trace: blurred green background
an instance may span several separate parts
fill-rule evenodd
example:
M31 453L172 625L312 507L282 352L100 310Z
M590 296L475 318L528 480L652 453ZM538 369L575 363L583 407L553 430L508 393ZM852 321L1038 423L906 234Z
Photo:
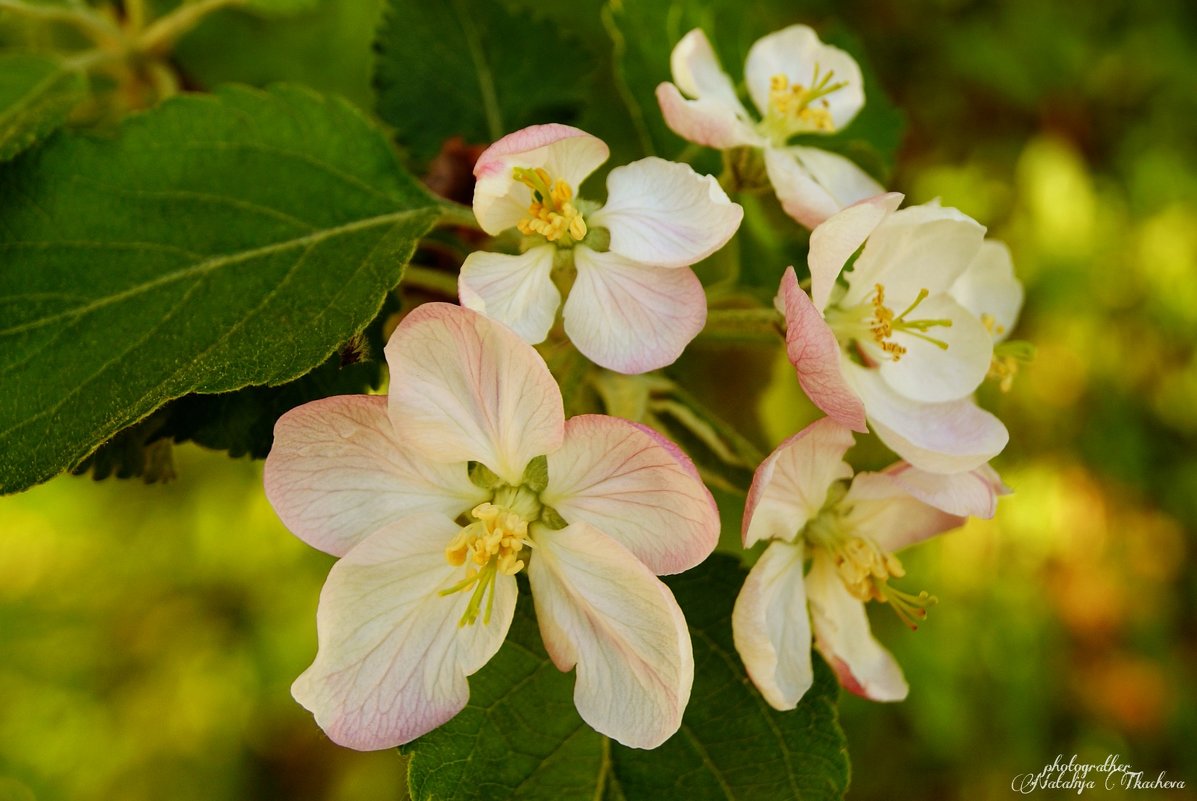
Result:
M984 400L1009 425L1012 444L995 464L1015 491L992 521L978 521L903 556L912 590L926 588L941 598L926 626L912 635L881 609L872 610L879 638L896 653L912 684L909 701L876 706L847 695L840 706L855 769L849 799L1007 799L1014 775L1038 771L1058 754L1100 764L1111 753L1153 778L1161 770L1190 784L1184 791L1097 792L1104 798L1197 798L1197 246L1197 5L1187 2L821 0L797 4L793 21L844 25L858 36L891 99L908 114L908 130L892 185L917 203L937 197L973 215L1009 244L1029 294L1017 336L1037 343L1038 357L1007 394L987 393ZM260 465L184 446L176 450L177 482L163 486L63 477L0 504L0 800L183 799L392 799L404 797L402 761L394 752L359 754L330 745L287 689L314 654L316 596L332 559L303 546L277 523L261 492ZM306 37L303 20L237 22L248 42L274 24L310 55L356 48L357 60L325 76L338 89L367 104L372 5L344 0L353 13L328 12L336 44ZM792 422L776 415L761 422L770 437L780 437ZM286 64L240 78L261 81L285 76ZM205 58L199 38L179 52L184 61ZM309 56L299 77L320 83Z

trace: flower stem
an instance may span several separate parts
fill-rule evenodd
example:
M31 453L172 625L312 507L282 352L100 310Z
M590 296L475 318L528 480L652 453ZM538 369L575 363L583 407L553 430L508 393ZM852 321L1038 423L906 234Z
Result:
M146 27L137 42L138 50L148 53L169 50L180 37L191 30L210 14L224 8L241 4L245 0L198 0L185 4Z
M105 44L121 38L121 31L112 21L92 9L84 7L68 8L27 4L18 0L0 0L0 11L6 11L40 21L63 23L73 26L98 43Z
M443 200L440 205L441 216L437 222L442 225L464 227L476 230L482 230L471 208L448 200Z
M454 275L438 270L409 263L404 272L401 285L424 290L452 298L456 298L458 294L457 279Z
M756 309L718 309L709 311L706 325L699 335L702 339L719 340L754 341L776 343L784 330L784 318L773 308L758 308Z

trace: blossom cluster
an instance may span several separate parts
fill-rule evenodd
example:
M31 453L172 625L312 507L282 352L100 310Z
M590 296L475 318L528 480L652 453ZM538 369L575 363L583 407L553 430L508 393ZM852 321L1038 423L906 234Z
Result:
M654 156L609 170L603 203L582 185L610 156L604 141L568 125L544 124L513 132L486 148L476 163L473 211L492 244L463 260L458 285L460 305L425 303L403 317L386 347L390 395L327 398L296 408L279 419L265 474L266 495L292 533L338 558L320 597L317 658L292 689L333 741L363 750L406 743L451 719L468 702L468 678L498 652L513 618L521 573L526 576L546 650L559 670L576 669L575 705L588 725L630 747L655 748L679 729L695 670L687 622L662 577L703 562L719 541L720 512L690 458L645 422L589 413L566 419L560 388L535 345L568 341L588 360L611 371L637 375L672 364L707 324L707 295L691 267L730 242L744 214L728 194L748 188ZM895 587L906 573L896 552L975 517L992 517L1006 488L988 462L1007 445L1007 429L973 397L986 378L1008 385L1016 366L1005 343L1023 302L1008 250L965 214L933 203L907 207L849 159L810 144L849 125L866 101L860 71L848 53L822 43L809 27L793 26L761 38L749 51L744 76L757 116L748 111L702 30L690 31L672 51L672 78L656 90L662 115L672 130L695 143L728 151L727 164L757 163L786 213L810 231L807 285L792 267L778 266L777 321L797 382L823 416L780 444L756 469L745 503L741 544L757 556L733 609L733 639L749 676L769 705L793 709L813 682L812 645L821 652L846 689L879 701L900 700L909 690L901 669L870 632L865 603L877 600L915 628L935 598ZM869 430L899 458L886 470L854 474L844 455Z

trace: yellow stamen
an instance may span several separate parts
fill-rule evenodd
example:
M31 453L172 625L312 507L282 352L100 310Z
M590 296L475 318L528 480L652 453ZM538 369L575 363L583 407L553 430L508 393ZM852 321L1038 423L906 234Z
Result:
M829 110L828 96L847 85L845 81L832 83L833 71L820 75L820 67L816 64L814 68L810 88L798 83L791 84L787 76L783 74L775 74L770 79L769 114L770 120L765 121L785 136L806 131L835 132L835 125Z
M838 573L846 588L852 596L862 601L872 600L889 604L905 625L917 630L917 621L925 618L929 606L937 603L937 599L924 591L915 596L892 587L889 580L905 576L905 571L899 559L892 553L883 551L871 540L860 537L848 537L825 546L835 562Z
M445 549L446 561L455 568L471 562L464 579L446 589L440 591L441 596L450 595L473 587L473 591L465 612L459 622L459 626L473 625L481 612L484 624L489 623L494 601L494 586L498 575L513 576L525 567L525 561L519 558L520 551L532 545L528 537L528 523L521 516L509 510L490 503L481 503L470 512L476 521L462 528ZM482 610L482 601L486 600L486 609Z
M951 327L953 321L946 319L906 320L907 316L917 308L930 294L926 288L920 290L915 300L900 314L896 315L885 303L885 294L884 285L877 283L872 299L873 313L869 326L875 343L896 363L907 352L907 348L891 339L897 330L946 350L950 347L947 342L927 335L926 330L935 327Z
M549 173L542 168L517 168L513 169L513 178L532 190L532 201L528 210L528 216L516 223L517 230L526 235L540 235L550 242L565 239L564 245L584 239L588 231L584 218L572 202L573 189L561 179L554 181Z

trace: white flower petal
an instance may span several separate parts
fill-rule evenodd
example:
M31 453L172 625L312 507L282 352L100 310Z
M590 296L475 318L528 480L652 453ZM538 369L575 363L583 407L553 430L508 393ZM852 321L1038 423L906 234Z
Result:
M583 415L568 419L563 447L548 455L549 486L540 497L567 521L589 523L628 549L656 575L673 574L692 568L709 556L717 543L720 525L718 510L711 495L701 481L692 463L679 449L652 430L618 418L596 415Z
M842 359L841 350L834 333L798 284L793 267L788 267L782 278L779 296L783 306L786 323L786 344L787 356L795 370L802 389L816 406L841 424L861 433L867 433L864 405L844 377L841 363Z
M741 118L733 108L717 100L702 97L695 99L686 99L674 84L666 82L658 85L656 94L662 114L668 127L684 139L713 148L726 149L743 145L750 146L760 146L764 143L748 122Z
M851 160L837 154L809 147L792 147L784 149L766 148L765 153L766 170L778 198L787 214L801 224L812 229L852 204L885 194L885 189Z
M888 215L870 235L848 278L849 288L840 305L847 307L866 301L878 284L884 285L887 297L913 299L922 288L933 294L947 290L964 271L976 256L984 238L985 228L957 210L931 203L906 208Z
M737 598L732 617L734 642L749 676L769 704L779 710L793 709L813 683L811 655L811 631L804 585L804 550L801 541L795 544L773 541L751 570Z
M685 620L671 592L629 551L595 528L581 522L556 531L534 530L535 549L528 568L537 615L546 649L559 670L577 667L574 701L583 720L596 730L631 748L655 748L677 731L690 693L694 669L691 642Z
M791 540L822 509L833 482L851 477L853 469L843 461L843 456L855 441L851 432L830 418L823 418L812 423L779 445L756 469L746 502L742 532L744 547L750 547L760 540L771 539Z
M806 579L807 598L817 644L845 688L854 693L875 701L901 701L908 695L908 686L894 657L872 636L863 602L848 593L831 559L826 556L816 556Z
M452 518L484 500L482 491L469 482L465 463L449 464L430 462L415 455L399 441L388 418L386 397L338 396L310 402L288 412L276 422L273 446L264 466L265 494L287 529L312 546L340 557L367 535L400 518L419 512L438 512Z
M556 251L553 245L542 245L519 255L479 252L472 252L461 266L459 281L459 294L462 305L501 322L514 330L526 341L533 344L543 342L552 326L562 297L550 277Z
M564 307L565 330L579 351L596 364L618 372L633 374L660 368L675 361L687 345L703 328L706 318L706 296L700 283L690 268L675 269L644 266L611 252L598 253L584 246L576 246L575 251L577 278Z
M833 71L832 83L847 82L844 86L826 97L828 110L838 131L851 122L864 104L863 81L859 67L851 56L841 49L822 43L812 29L803 25L793 25L765 36L753 44L748 53L745 69L745 77L749 93L762 116L768 115L771 78L776 75L785 75L790 84L810 87L817 65L821 78Z
M991 519L996 513L998 498L1013 492L1003 482L997 472L990 465L983 465L971 471L952 474L938 474L920 470L909 464L900 462L883 471L903 490L923 502L954 515Z
M451 304L431 303L418 307L401 322L385 348L391 375L389 413L398 438L430 460L449 462L479 461L510 483L518 483L529 460L559 448L565 428L561 393L540 355L510 329L475 312Z
M821 314L826 307L837 279L850 257L858 250L883 219L897 209L904 196L899 193L885 193L854 203L817 226L811 233L808 263L811 274L811 299Z
M992 317L995 327L992 333L995 341L1004 341L1017 322L1024 298L1024 291L1022 285L1015 276L1012 259L1008 247L1000 241L985 240L973 261L951 286L950 293L957 301L980 319L984 314Z
M882 441L902 458L921 469L936 473L959 473L977 468L1001 452L1008 440L1008 432L1002 423L990 413L979 408L971 398L941 403L921 403L904 398L893 390L876 372L846 362L845 375L864 403L869 423Z
M317 722L335 743L360 750L376 750L404 744L446 722L464 707L469 693L466 677L481 668L502 645L513 616L517 593L514 577L501 576L495 586L494 604L489 624L480 619L472 626L458 627L471 593L438 594L463 576L464 570L447 565L443 549L460 528L445 516L428 514L405 518L367 537L334 565L322 592L317 618L319 649L315 662L292 684L293 697L314 714Z
M670 61L672 76L679 89L688 96L718 103L742 119L748 119L747 112L739 101L733 82L723 70L717 56L703 31L696 28L687 33L672 50Z
M564 180L576 193L581 182L609 157L609 149L603 141L581 130L560 124L548 124L531 126L509 134L496 142L483 152L473 170L476 179L473 203L473 210L482 229L493 236L515 226L527 214L532 198L531 189L513 179L514 168L544 168L554 180Z
M845 517L845 527L863 533L885 552L893 552L947 531L957 528L964 524L965 518L927 504L909 494L903 486L886 473L861 473L856 475L842 503L849 511Z
M611 251L633 261L649 266L677 268L692 265L720 249L736 232L743 216L742 208L731 201L713 177L700 175L687 165L650 157L611 170L607 178L608 194L607 204L586 218L591 226L609 229Z
M880 374L890 386L905 397L919 402L945 402L967 397L979 386L988 372L993 353L993 341L988 331L980 321L945 293L930 295L908 316L908 320L950 320L952 325L929 328L925 335L948 345L946 350L926 340L902 331L895 331L892 340L907 349L898 362L892 361L870 343L864 343L878 361ZM887 292L885 301L898 314L915 299L891 298Z

